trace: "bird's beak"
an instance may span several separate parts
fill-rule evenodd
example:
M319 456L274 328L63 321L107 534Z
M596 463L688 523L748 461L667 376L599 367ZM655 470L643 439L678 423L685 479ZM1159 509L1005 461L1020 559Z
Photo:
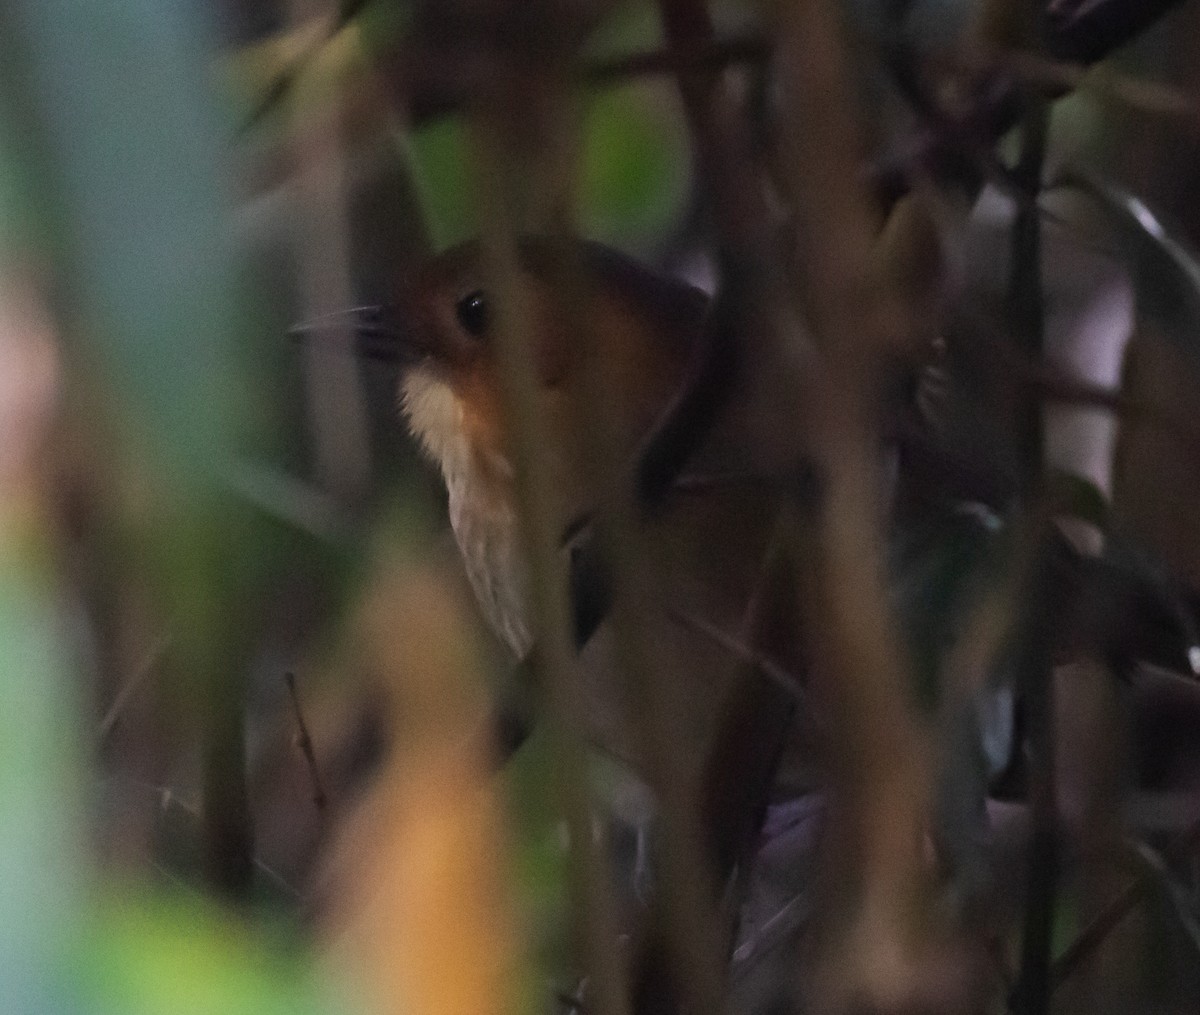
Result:
M419 340L415 330L404 327L395 308L381 305L365 305L328 313L293 326L287 332L292 338L335 337L339 334L353 334L355 353L362 357L384 363L405 365L419 361L430 353Z

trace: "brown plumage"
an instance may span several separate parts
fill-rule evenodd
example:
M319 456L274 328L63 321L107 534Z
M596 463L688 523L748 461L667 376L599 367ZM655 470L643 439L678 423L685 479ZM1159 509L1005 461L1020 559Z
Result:
M519 657L531 647L531 629L518 534L514 478L505 434L491 336L491 308L475 245L464 245L434 259L402 289L395 339L405 362L400 381L400 403L410 429L445 477L452 526L467 572L486 618ZM693 763L686 765L697 780L718 730L730 693L745 671L744 658L680 619L695 618L737 640L754 639L748 609L762 580L764 559L778 513L775 501L752 483L669 496L665 509L644 521L655 608L641 619L655 648L655 679L667 681L670 691L666 720ZM594 244L581 243L572 251L587 287L589 323L612 386L603 403L621 457L633 466L640 444L680 386L706 321L710 301L700 290L658 274L617 253ZM554 259L563 249L547 241L526 240L519 246L522 281L535 334L529 336L537 372L540 421L563 447L578 447L569 438L579 370L587 369L570 311L556 296ZM596 737L622 756L637 754L610 676L614 663L610 638L602 628L581 658ZM593 467L572 451L555 460L553 484L561 532L591 509ZM709 473L727 473L745 467L736 427L727 415L688 466Z
M404 339L413 360L402 373L399 400L411 430L441 471L448 490L451 521L471 582L488 620L519 657L531 647L523 580L517 545L515 494L496 381L489 304L474 245L466 245L434 259L407 288L402 298ZM580 244L592 323L612 358L618 383L610 408L625 423L617 431L622 451L630 456L680 382L689 351L703 325L707 301L700 291L656 274L596 244ZM537 332L533 337L542 422L560 437L567 433L575 370L580 367L579 346L547 281L555 247L527 239L521 247L525 283ZM585 479L576 463L562 461L554 487L561 499L562 530L586 511Z

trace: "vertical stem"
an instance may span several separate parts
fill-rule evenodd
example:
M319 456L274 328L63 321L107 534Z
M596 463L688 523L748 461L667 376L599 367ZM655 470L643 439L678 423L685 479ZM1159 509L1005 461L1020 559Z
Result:
M695 777L675 719L679 712L678 662L662 651L662 633L650 625L661 594L655 581L653 536L636 520L616 420L611 405L621 382L593 329L583 322L577 339L586 351L586 365L579 382L578 444L586 460L594 463L597 538L612 569L615 590L611 615L625 706L644 776L659 800L657 867L667 942L678 994L669 999L695 1015L719 1012L724 989L723 964L725 955L716 900L719 889L707 850ZM585 308L588 295L574 266L564 260L560 282L568 306ZM656 996L653 1003L666 1005L666 999ZM590 318L585 309L580 312L585 323Z
M1047 594L1050 578L1043 564L1034 579L1038 586L1031 597L1030 622L1026 626L1024 644L1018 670L1028 719L1029 800L1033 827L1028 861L1026 905L1022 939L1020 972L1015 992L1014 1010L1022 1015L1041 1015L1048 1011L1051 993L1051 953L1058 856L1056 818L1055 729L1052 670L1049 662L1054 610Z
M194 668L191 677L202 698L203 715L202 774L204 853L205 873L211 885L221 895L234 901L247 901L252 886L253 874L254 833L248 795L246 767L244 657L240 627L222 603L211 603L210 623L196 624L198 637L187 655ZM210 589L219 588L213 567L207 568Z
M1016 990L1016 1010L1029 1015L1047 1012L1050 998L1050 968L1057 865L1053 690L1052 670L1049 659L1049 629L1043 618L1034 618L1030 625L1019 673L1028 720L1029 794L1033 825L1027 876L1027 892L1020 973ZM1016 180L1030 200L1018 207L1014 223L1008 304L1011 331L1031 363L1042 360L1044 341L1044 298L1042 280L1042 245L1040 213L1036 200L1040 191L1049 127L1049 104L1043 97L1032 97L1022 130L1021 152L1015 171ZM1041 403L1037 391L1026 392L1019 403L1017 439L1026 498L1033 494L1042 474L1044 442ZM1047 576L1040 574L1035 579L1041 587L1037 598L1043 597Z
M886 484L880 453L879 396L882 367L894 346L899 320L897 299L873 258L880 223L860 179L861 145L837 5L830 0L780 0L772 5L781 107L778 174L797 220L798 280L819 356L805 364L806 440L816 467L819 497L810 526L797 527L798 572L806 583L804 628L812 637L812 690L830 717L831 802L822 888L826 898L817 929L810 989L820 1010L926 1009L918 997L929 988L925 965L942 945L942 917L931 904L933 884L925 843L933 797L930 726L914 711L911 676L888 589L885 534ZM967 993L972 985L964 978L943 988Z
M352 303L349 222L340 107L325 120L297 125L295 198L299 228L297 259L306 300L305 316L314 318ZM321 333L304 344L305 381L315 459L315 470L322 486L353 505L364 496L371 473L369 430L364 397L349 327ZM323 39L331 33L338 17L328 0L290 0L292 20L298 24L315 14L323 19Z
M503 406L516 480L519 510L528 566L536 644L532 661L545 706L556 765L558 798L570 838L569 856L573 911L581 915L578 930L593 994L588 1007L601 1015L625 1015L628 1011L624 972L616 946L616 922L603 841L595 834L588 780L584 727L575 662L571 620L551 489L553 442L561 436L539 425L533 358L527 341L532 326L521 283L512 211L514 200L503 115L481 118L476 122L477 186L480 207L488 209L482 239L485 270L497 293L497 348Z
M246 785L246 769L244 747L244 720L240 687L233 686L238 681L222 681L212 688L203 753L203 804L206 876L218 894L234 900L244 901L250 892L253 872L253 836Z
M658 6L665 34L673 49L686 52L712 42L714 37L714 27L705 0L659 0ZM695 132L700 125L699 133L704 133L703 123L707 116L706 108L720 72L708 69L703 71L681 72L679 76L680 89L684 97L685 110Z
M748 264L752 258L761 258L774 235L771 229L771 212L763 198L760 167L754 158L743 111L728 88L722 86L722 67L700 67L687 70L680 68L678 80L697 165L717 225L722 288L744 288L742 275L759 275L762 264ZM658 0L660 17L668 44L678 52L689 52L714 43L714 27L705 0Z
M1008 309L1011 331L1029 362L1040 362L1043 353L1044 337L1044 300L1042 276L1041 216L1036 200L1040 190L1049 128L1049 103L1043 97L1031 97L1029 110L1022 128L1021 151L1014 173L1015 180L1029 200L1019 205L1014 218L1008 299ZM1038 391L1030 390L1023 397L1018 420L1018 448L1024 468L1025 486L1027 493L1036 483L1041 471L1043 445L1041 400Z

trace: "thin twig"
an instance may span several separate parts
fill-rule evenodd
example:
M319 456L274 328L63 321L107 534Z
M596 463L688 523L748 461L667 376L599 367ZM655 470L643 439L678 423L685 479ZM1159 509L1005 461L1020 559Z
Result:
M317 811L323 815L328 805L328 798L324 788L316 758L313 744L305 718L297 690L295 674L290 671L283 674L293 708L297 726L297 745L303 754L308 770L312 786L312 799Z
M1149 869L1143 869L1080 933L1055 961L1050 971L1051 990L1056 989L1072 976L1103 942L1111 932L1133 909L1144 897L1152 886L1155 874ZM1162 851L1161 855L1169 861L1184 856L1200 839L1200 820L1178 834Z
M171 642L171 634L163 634L151 647L129 677L118 691L101 721L96 731L96 743L97 749L105 744L127 706L141 686L152 674Z
M1017 382L1032 389L1037 399L1044 402L1054 402L1108 411L1122 418L1139 422L1152 427L1171 437L1190 453L1200 458L1200 430L1195 427L1187 415L1175 412L1168 407L1133 397L1121 389L1106 387L1071 375L1022 349L1009 333L979 315L967 314L963 319L973 339L985 345L987 351L997 356L999 365Z
M994 55L984 55L968 52L937 53L926 58L936 68L953 74L968 75L980 82L1000 76L1010 78L1023 87L1040 91L1050 98L1057 98L1073 91L1085 92L1111 103L1117 103L1137 112L1180 120L1192 130L1200 129L1200 98L1174 85L1125 73L1107 63L1094 66L1057 61L1035 53L1016 50Z
M647 51L630 53L596 63L584 68L580 75L582 83L593 86L613 85L641 76L683 73L712 73L731 65L742 63L761 63L767 59L770 49L766 40L756 35L742 35L723 40L711 39Z
M721 629L703 618L683 610L672 608L667 611L679 624L705 637L742 662L750 666L769 679L796 701L798 706L807 707L806 697L799 677L747 644L739 638Z
M149 791L157 796L159 810L165 814L172 807L176 808L194 822L199 827L203 824L201 809L167 787L134 777L126 777L126 781ZM255 869L297 901L303 901L305 897L303 893L257 856L253 856L252 864ZM177 876L156 862L154 867L165 876L177 881Z
M740 64L762 64L768 57L771 49L766 39L754 34L744 34L725 39L714 39L694 44L635 51L586 64L574 72L571 80L577 87L610 89L640 78L688 72L713 72ZM429 76L438 81L446 75L444 60L428 58L429 68L419 53L408 55L404 70L414 121L420 123L461 112L470 97L492 79L492 69L479 70L479 79L465 75L450 83L443 94L424 94ZM285 100L339 28L308 46L271 80L241 127L247 133L262 122L269 112Z
M343 114L340 106L296 134L294 145L297 170L293 184L299 226L296 247L298 270L306 300L305 317L319 320L330 312L351 305L349 213L345 193L346 161L343 142ZM357 504L367 488L372 468L365 400L352 343L352 329L348 320L341 330L340 340L305 342L303 351L305 383L316 474L321 487L344 503ZM338 28L338 14L329 0L318 0L321 17L321 40L327 40ZM308 6L303 0L290 0L292 19L302 25Z
M1163 856L1145 842L1137 842L1133 847L1135 855L1151 874L1153 879L1162 883L1163 892L1185 936L1195 952L1200 958L1200 924L1192 910L1192 902L1174 879Z

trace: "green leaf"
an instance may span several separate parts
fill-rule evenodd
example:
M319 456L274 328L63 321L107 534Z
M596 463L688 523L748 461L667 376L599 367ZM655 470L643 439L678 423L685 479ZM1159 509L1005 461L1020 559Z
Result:
M258 435L252 372L246 273L234 247L226 136L218 115L208 29L195 5L116 0L100 5L75 0L21 0L5 7L4 18L18 28L26 115L37 122L45 147L27 156L50 198L64 241L57 260L72 300L67 312L77 343L67 348L68 369L100 389L98 403L118 415L124 454L135 460L145 510L136 522L136 566L148 571L175 626L176 642L197 687L242 671L232 649L262 576L264 544L248 512L234 503L224 484L231 465L249 454Z
M57 992L62 962L71 937L74 916L82 901L82 880L77 869L84 839L77 820L81 800L76 786L75 715L63 619L57 611L48 574L49 555L36 534L17 531L13 514L6 503L0 519L0 978L6 1011L42 1011Z
M691 183L691 159L676 95L671 85L640 83L599 93L587 101L582 128L578 219L581 231L590 238L635 249L653 245L678 222L684 210ZM418 129L412 136L412 160L436 247L442 248L469 239L478 229L470 171L472 154L463 120L457 117L440 120Z
M662 84L640 83L600 93L589 102L585 123L580 186L580 219L583 231L590 237L619 245L642 247L660 239L681 218L691 183L691 159L683 129L683 119L674 88Z
M314 1015L335 1010L329 990L317 981L300 952L249 930L196 896L148 896L100 906L97 919L83 939L74 968L74 993L81 1011L103 1015L242 1015Z
M438 120L416 131L412 136L411 152L413 171L424 205L434 245L443 248L466 240L477 232L477 223L473 212L470 164L471 154L464 122L458 117Z
M116 0L100 5L72 0L28 0L12 5L11 16L26 44L27 102L43 127L59 215L67 227L68 256L90 354L120 391L124 418L143 435L163 466L190 480L201 479L243 438L248 400L237 264L228 230L231 208L224 182L226 140L214 111L207 34L192 5L162 5L143 0Z

